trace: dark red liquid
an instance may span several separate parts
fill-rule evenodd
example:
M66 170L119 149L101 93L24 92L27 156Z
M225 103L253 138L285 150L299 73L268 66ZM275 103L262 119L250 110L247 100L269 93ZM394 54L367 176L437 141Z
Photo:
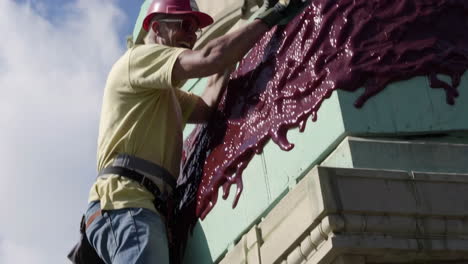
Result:
M214 206L218 198L219 187L223 188L223 198L228 197L231 185L236 184L237 188L234 207L242 191L242 172L254 155L260 153L270 138L286 152L294 147L286 138L287 131L295 126L304 129L308 118L317 119L316 114L322 102L336 89L351 91L364 87L365 91L354 104L359 108L372 96L383 90L391 82L404 80L417 76L428 76L432 88L445 89L447 103L453 104L458 94L457 90L461 77L468 67L468 0L313 0L303 13L284 28L274 28L257 44L232 75L227 89L218 108L220 113L210 125L198 128L186 143L185 150L186 157L182 172L186 173L193 167L199 166L199 176L184 174L181 179L201 179L196 196L196 215L203 219ZM452 83L447 83L437 78L437 74L444 74L451 77Z

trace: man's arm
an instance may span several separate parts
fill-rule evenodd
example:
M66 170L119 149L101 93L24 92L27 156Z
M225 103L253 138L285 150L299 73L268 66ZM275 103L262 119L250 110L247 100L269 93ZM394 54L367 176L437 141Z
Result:
M231 33L210 41L200 50L188 50L179 55L172 72L173 82L194 78L199 78L209 76L227 68L232 65L241 60L243 57L253 46L270 28L265 23L259 20L255 21Z
M188 120L188 123L200 123L208 121L213 111L219 102L220 96L226 88L230 73L231 73L231 68L227 68L229 69L224 72L218 73L211 76L208 80L207 86L199 99L196 104Z
M265 11L259 14L254 21L233 32L212 40L208 42L206 46L199 50L192 51L188 50L180 54L174 66L172 74L172 80L176 82L192 78L199 78L208 76L224 70L231 65L241 60L245 55L264 34L275 25L280 24L286 24L298 14L300 13L310 0L265 0L262 7Z
M287 23L297 15L307 3L307 0L264 0L263 12L251 23L233 32L208 42L206 46L200 50L193 51L189 50L182 52L179 56L174 66L172 74L173 81L179 81L188 79L205 77L214 74L210 79L206 88L201 98L197 103L191 116L188 122L202 122L208 120L214 107L216 107L219 95L221 94L227 84L227 80L231 71L229 68L242 59L245 55L264 34L277 24L283 24Z

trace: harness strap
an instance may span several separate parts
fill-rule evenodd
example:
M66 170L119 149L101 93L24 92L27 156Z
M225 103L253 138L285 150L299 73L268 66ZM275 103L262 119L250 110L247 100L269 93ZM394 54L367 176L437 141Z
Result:
M150 192L154 195L155 199L154 204L156 208L159 212L165 216L167 216L168 211L167 206L168 197L162 194L160 190L156 184L150 179L144 175L136 171L124 167L110 166L100 171L98 177L107 174L115 174L126 177L139 183L143 186Z
M123 167L135 171L139 172L150 177L154 182L157 177L161 179L173 189L171 190L175 190L177 183L170 173L163 167L151 162L132 155L126 154L119 154L114 160L112 166L115 167Z

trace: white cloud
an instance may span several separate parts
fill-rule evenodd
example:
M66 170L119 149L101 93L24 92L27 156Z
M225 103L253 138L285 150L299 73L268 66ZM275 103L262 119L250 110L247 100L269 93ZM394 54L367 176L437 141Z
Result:
M94 178L96 139L102 92L107 74L115 60L122 54L124 41L118 36L118 30L122 23L128 23L125 16L112 0L79 0L63 4L60 17L54 19L54 24L45 18L47 7L44 1L28 1L23 4L10 0L0 0L0 85L0 237L6 239L1 243L0 263L39 263L26 258L25 252L48 257L47 263L65 263L65 255L78 237L79 214L85 209L88 190Z
M18 244L12 241L0 241L0 263L6 263L4 264L13 263L24 263L45 264L50 263L48 258L44 252L42 252L36 248L33 248Z

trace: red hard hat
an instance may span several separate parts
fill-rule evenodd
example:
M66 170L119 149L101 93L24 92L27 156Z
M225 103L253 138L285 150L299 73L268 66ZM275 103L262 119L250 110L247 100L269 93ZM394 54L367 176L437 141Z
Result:
M204 13L196 11L193 11L190 4L190 0L154 0L149 7L148 12L143 22L143 28L148 32L151 21L154 15L159 14L190 14L196 17L198 20L200 28L205 27L213 23L212 17Z

